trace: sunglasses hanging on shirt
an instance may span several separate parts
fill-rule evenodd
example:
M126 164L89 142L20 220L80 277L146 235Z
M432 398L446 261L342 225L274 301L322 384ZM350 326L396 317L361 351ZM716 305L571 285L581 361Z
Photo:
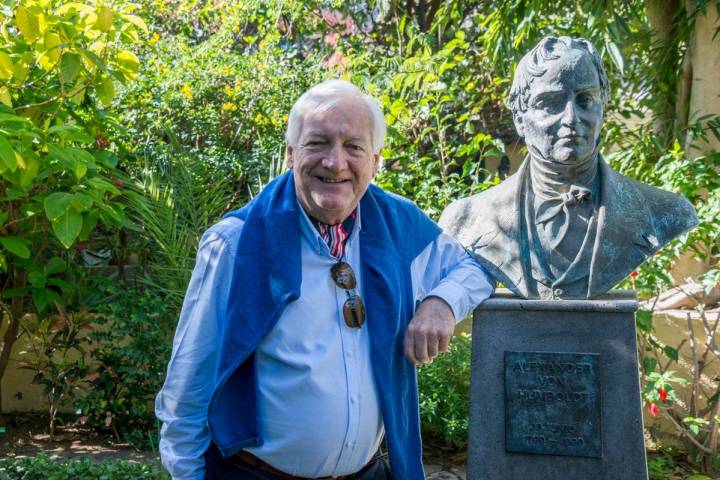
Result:
M331 276L335 284L340 288L346 291L347 298L343 306L343 317L347 326L353 328L361 328L365 321L365 309L362 301L359 295L354 292L357 283L354 272L349 264L343 261L338 261L331 269Z

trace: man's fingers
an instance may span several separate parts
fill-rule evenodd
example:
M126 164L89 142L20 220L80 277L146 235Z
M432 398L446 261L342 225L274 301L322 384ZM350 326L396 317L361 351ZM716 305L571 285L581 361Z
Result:
M421 364L429 363L430 359L428 352L428 344L426 335L422 332L414 332L413 339L414 351L416 360Z
M438 335L429 335L426 339L426 348L428 356L428 363L432 362L434 358L438 355L439 339Z
M439 338L439 343L438 348L439 352L444 353L449 352L450 335L441 335Z
M407 359L413 364L417 366L419 363L415 356L414 342L412 333L409 328L405 336L404 347L404 352Z

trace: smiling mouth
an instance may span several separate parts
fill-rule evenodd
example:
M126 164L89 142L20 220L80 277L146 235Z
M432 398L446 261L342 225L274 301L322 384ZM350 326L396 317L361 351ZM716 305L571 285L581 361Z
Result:
M325 177L316 176L317 179L324 183L333 184L337 184L346 182L349 180L343 179L336 179Z

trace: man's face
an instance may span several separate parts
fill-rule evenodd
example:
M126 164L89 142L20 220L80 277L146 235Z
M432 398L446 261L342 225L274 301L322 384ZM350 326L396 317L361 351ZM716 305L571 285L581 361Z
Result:
M371 138L371 116L365 104L356 98L347 97L339 100L332 108L317 112L309 112L303 120L299 138L296 147L287 147L287 161L293 172L297 197L305 210L309 215L326 224L337 224L346 219L356 207L377 172L379 164L379 154L373 154Z
M597 71L588 55L578 50L570 50L557 60L552 60L547 63L548 70L540 77L535 78L531 86L530 95L526 111L515 118L516 127L524 139L531 153L535 149L546 159L565 165L579 164L593 154L600 132L603 116L603 106L601 98L601 89Z

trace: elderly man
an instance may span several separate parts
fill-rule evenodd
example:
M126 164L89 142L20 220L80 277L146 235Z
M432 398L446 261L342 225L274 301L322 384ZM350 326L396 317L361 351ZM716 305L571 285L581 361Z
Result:
M606 292L649 256L673 238L697 224L697 218L691 205L683 197L634 181L611 170L598 152L601 126L608 97L608 82L598 51L585 39L546 37L519 62L508 100L517 131L527 144L528 156L518 172L500 184L477 195L454 202L443 213L439 224L474 253L491 274L518 295L533 298L593 298Z
M250 479L333 478L419 480L423 478L415 369L446 350L455 324L492 293L493 283L455 241L445 234L410 202L370 185L379 167L386 126L378 103L347 82L335 80L319 84L303 94L290 111L286 138L289 172L270 183L249 205L227 216L203 235L177 330L165 385L157 397L156 412L162 423L160 450L163 462L175 479ZM390 466L378 453L383 434L387 438Z

